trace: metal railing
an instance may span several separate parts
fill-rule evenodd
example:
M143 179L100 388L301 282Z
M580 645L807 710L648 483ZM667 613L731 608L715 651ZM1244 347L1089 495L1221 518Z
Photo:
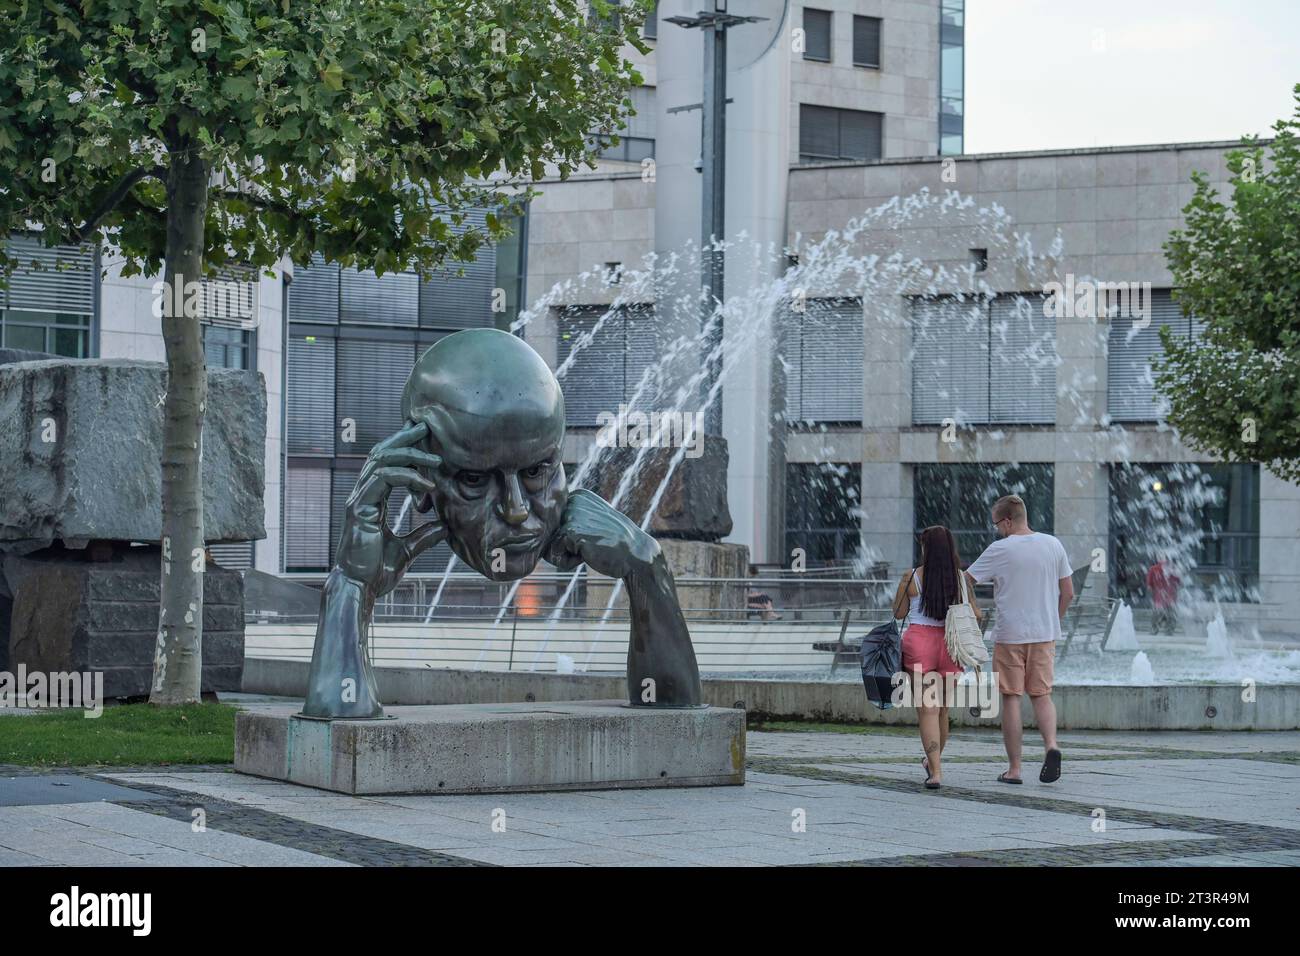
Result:
M381 666L417 666L509 670L622 671L626 662L629 622L626 594L613 595L616 582L593 574L581 575L570 591L572 574L540 573L527 577L511 596L512 584L492 582L468 572L461 574L410 576L376 605L369 643L372 662ZM821 675L846 661L868 630L892 618L893 579L837 577L820 571L730 579L678 577L678 592L701 669L705 672ZM324 575L294 575L291 584L266 575L267 586L250 588L246 644L248 656L309 659L313 643L319 594L304 585L323 583ZM1089 630L1097 614L1072 608L1067 620L1072 640ZM775 618L769 619L746 599L752 591L770 595ZM431 616L428 609L439 586L443 592ZM986 600L986 628L994 614Z

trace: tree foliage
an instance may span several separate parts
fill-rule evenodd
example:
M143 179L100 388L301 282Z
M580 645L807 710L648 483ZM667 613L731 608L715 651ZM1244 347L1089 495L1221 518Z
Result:
M208 271L230 261L270 267L285 254L304 262L317 250L333 261L383 272L408 268L426 272L446 259L469 259L485 237L473 228L455 231L440 210L503 201L516 185L541 178L549 162L565 177L591 159L590 131L614 132L627 110L626 90L641 79L620 51L625 41L639 46L640 9L594 30L573 0L0 0L0 226L40 225L51 243L90 240L97 226L110 229L132 271L159 272L164 253L167 209L164 185L168 158L180 150L199 154L220 184L211 191L203 230Z
M1295 116L1277 122L1267 152L1258 139L1250 138L1226 157L1233 189L1230 203L1222 202L1203 172L1194 173L1195 195L1184 209L1185 227L1174 231L1164 246L1176 287L1175 296L1183 311L1205 322L1203 335L1189 340L1161 330L1166 355L1157 371L1157 384L1172 403L1168 420L1190 447L1228 459L1261 462L1283 479L1300 480L1300 88L1295 86Z
M466 206L500 208L552 169L563 177L594 160L598 135L615 133L631 105L625 93L641 79L621 51L626 42L644 50L637 32L650 0L615 18L606 0L594 0L596 18L573 0L0 0L0 234L35 227L48 245L97 241L102 232L124 262L124 274L163 272L167 289L181 299L199 278L231 262L269 268L286 257L305 263L318 251L331 261L386 272L410 269L426 276L447 260L470 259L484 239L505 233L500 215L488 213L485 232L467 225ZM164 312L161 324L168 365L162 452L162 594L152 700L169 705L197 700L200 693L204 554L201 447L207 389L199 316Z

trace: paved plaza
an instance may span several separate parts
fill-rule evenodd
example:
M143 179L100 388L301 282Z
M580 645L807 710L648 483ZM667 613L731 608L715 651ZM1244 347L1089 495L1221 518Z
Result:
M1300 864L1300 733L1175 733L1083 732L1063 734L1064 777L1054 786L1036 782L1041 749L1029 748L1023 787L1000 784L1002 745L996 732L961 730L951 734L941 791L924 791L915 731L879 728L867 733L750 732L747 784L741 787L458 796L352 797L236 774L227 767L84 770L0 769L0 865L199 866L481 865L590 866L881 864L897 865L1284 866Z

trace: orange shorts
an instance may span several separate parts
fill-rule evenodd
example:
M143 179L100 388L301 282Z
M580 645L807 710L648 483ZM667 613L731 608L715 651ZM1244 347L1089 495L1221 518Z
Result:
M1055 641L1016 644L995 643L993 657L993 668L998 677L999 689L1002 695L1021 696L1027 692L1031 698L1050 694L1053 685L1054 669Z

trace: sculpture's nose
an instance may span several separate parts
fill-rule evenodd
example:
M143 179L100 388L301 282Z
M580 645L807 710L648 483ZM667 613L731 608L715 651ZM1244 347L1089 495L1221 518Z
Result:
M505 494L503 500L499 502L498 509L501 516L506 523L512 525L520 525L527 519L529 512L527 504L521 490L517 475L512 473L505 475Z

